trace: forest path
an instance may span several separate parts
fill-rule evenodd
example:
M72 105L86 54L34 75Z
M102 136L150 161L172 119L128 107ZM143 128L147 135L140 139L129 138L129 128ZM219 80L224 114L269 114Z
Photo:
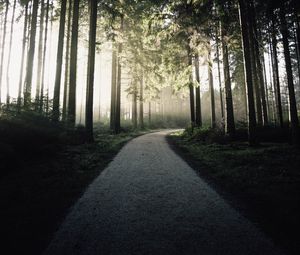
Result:
M220 254L237 255L282 254L274 246L271 241L260 232L255 226L242 216L225 201L210 187L178 156L172 151L166 141L167 131L148 134L134 139L125 146L110 164L90 186L85 193L74 206L62 225L45 253L49 255L70 254L74 255L79 254L89 255L96 254L125 254L151 254L156 255L195 254L211 255Z

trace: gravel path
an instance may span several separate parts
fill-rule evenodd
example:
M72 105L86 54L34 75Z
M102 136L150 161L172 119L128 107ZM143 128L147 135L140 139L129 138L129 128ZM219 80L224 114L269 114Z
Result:
M240 255L270 255L283 254L275 248L270 240L266 237L252 224L235 210L201 179L196 174L184 161L171 150L166 141L165 137L168 132L164 131L145 135L137 138L127 144L111 163L89 187L85 193L74 206L46 251L44 255L65 255L120 254L124 255L143 254L160 255L193 254L213 255L217 254Z

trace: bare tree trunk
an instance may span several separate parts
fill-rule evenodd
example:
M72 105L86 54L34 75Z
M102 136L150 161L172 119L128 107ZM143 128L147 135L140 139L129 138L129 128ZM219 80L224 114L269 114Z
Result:
M227 44L225 41L225 35L226 37L225 31L226 31L222 21L221 23L221 37L223 61L224 77L225 87L225 91L226 99L225 97L226 107L225 130L225 132L231 137L233 137L235 133L234 110L233 112L233 109L232 93L231 86L230 75L228 55L228 49Z
M63 104L62 117L62 121L66 121L67 117L67 101L68 97L69 75L69 70L70 64L69 66L70 54L70 46L71 32L71 28L72 8L72 0L69 0L68 11L67 33L66 45L65 62L65 68L64 85Z
M198 86L196 88L196 126L201 127L202 127L202 121L201 104L201 99L200 86L200 82L199 65L199 57L197 53L195 56L195 74L196 80L198 84Z
M214 87L213 80L212 65L213 65L211 57L211 46L209 42L208 49L208 70L209 88L210 92L211 110L211 127L214 128L216 127L216 122L215 105Z
M70 81L69 90L68 112L68 121L70 125L70 126L74 127L75 126L76 116L76 95L77 71L78 39L78 34L79 12L79 4L80 0L74 0L73 11L72 31L71 44L70 70L70 76L69 83Z
M190 106L191 122L191 126L194 127L195 125L195 102L193 81L192 77L192 73L191 72L189 79L189 86L190 102ZM191 51L188 45L187 54L188 66L191 67L192 65L192 60Z
M277 42L275 28L275 18L273 12L272 15L272 27L271 32L272 42L273 68L274 84L276 97L277 107L277 112L278 118L280 125L281 128L283 128L283 116L281 98L280 86L279 73L278 59L277 48Z
M255 98L256 109L257 121L257 125L262 127L263 123L262 107L261 98L261 92L260 88L258 72L259 72L257 67L258 60L256 57L255 47L254 28L254 24L253 15L254 15L251 2L248 1L246 9L248 20L248 24L249 42L251 58L252 63L251 64L253 83L254 92Z
M93 129L93 108L94 86L94 78L95 64L96 42L97 20L97 1L91 0L89 2L90 19L89 36L89 42L88 65L88 78L87 82L86 105L86 114L85 123L87 135L87 141L89 142L93 142L94 140Z
M115 45L113 42L112 49L112 68L111 87L111 100L110 119L110 129L114 131L115 130L115 126L116 108L116 91L117 73L117 55L115 47Z
M257 68L257 72L259 83L260 92L261 98L261 102L263 117L263 123L264 125L268 125L268 115L266 99L265 88L265 83L263 73L263 68L262 64L261 59L260 49L258 41L261 39L259 35L260 34L257 28L256 19L256 14L253 6L252 5L253 21L253 32L255 37L253 41L254 41L254 53L256 61Z
M9 2L10 1L6 0L6 5L4 17L3 29L2 42L1 60L0 61L0 106L1 108L2 87L3 69L5 52L6 42L6 38L7 20L9 4Z
M117 78L116 95L116 99L115 118L115 133L119 133L121 129L121 89L122 73L121 56L123 48L122 42L121 44L119 41L118 46L117 71ZM120 31L122 34L123 30L124 22L124 18L122 15L121 20Z
M37 14L39 2L39 0L33 0L33 7L32 12L31 27L30 36L29 49L27 61L27 69L25 83L24 100L24 104L25 108L27 108L31 102L32 83L33 67L34 63L35 47L36 34L37 18Z
M281 7L280 12L280 20L281 24L280 28L282 36L284 51L285 60L287 77L288 85L289 96L290 110L291 123L292 137L292 143L297 144L300 142L299 139L299 121L298 117L296 101L295 94L293 79L293 75L292 68L290 53L288 37L288 29L284 10Z
M221 112L222 122L224 119L224 104L223 99L222 84L221 73L220 60L219 45L219 41L218 28L216 25L216 46L217 62L218 76L219 86L220 100Z
M44 44L43 55L42 59L43 59L42 63L41 78L41 88L39 102L39 111L42 112L44 102L44 96L45 78L45 69L47 50L48 35L48 31L49 15L50 2L51 1L47 0L46 7L46 14L45 25L45 29Z
M63 55L64 43L65 27L66 9L66 5L67 1L61 1L61 6L60 23L59 30L58 45L57 50L56 69L55 84L54 88L53 109L53 116L52 116L54 121L59 121L60 113L60 101L61 81L62 67Z
M139 125L141 129L144 129L144 99L143 90L144 92L144 78L142 75L140 82L139 105Z
M300 21L298 16L296 12L295 13L295 23L296 29L295 34L296 48L298 60L298 77L300 81Z
M136 81L134 81L134 90L132 96L132 123L135 130L137 127L137 90Z
M148 121L149 127L150 127L152 119L151 103L151 101L149 101L148 106L149 110L148 108Z
M51 8L50 29L50 37L49 52L49 56L53 55L52 54L52 43L53 29L53 25L54 9L53 0L51 0L51 5L50 3ZM49 116L49 71L48 73L47 83L46 90L46 100L45 108L46 116ZM50 63L50 57L48 60L48 66ZM42 96L43 98L43 95Z
M41 0L41 5L40 24L39 38L38 55L38 62L37 73L36 92L36 110L39 106L41 86L42 81L41 80L42 76L42 72L43 54L43 42L44 24L44 19L45 13L44 4L44 0Z
M17 104L18 112L22 111L21 110L21 103L23 79L24 68L25 56L26 43L27 39L26 37L27 33L28 14L28 9L29 3L27 2L25 6L24 23L23 31L22 46L21 64L20 69L20 73L18 91L18 95Z
M253 146L257 143L256 128L255 104L254 100L253 85L252 75L251 56L249 41L248 20L247 16L248 16L246 4L245 0L239 0L239 9L240 21L242 32L243 49L244 57L245 82L247 87L248 115L248 138L249 144Z
M6 94L6 101L7 107L9 107L10 101L10 79L9 75L11 59L12 42L14 30L14 23L16 7L16 0L14 0L13 7L13 11L11 20L10 35L9 43L8 56L8 60L6 72L6 85L7 89Z

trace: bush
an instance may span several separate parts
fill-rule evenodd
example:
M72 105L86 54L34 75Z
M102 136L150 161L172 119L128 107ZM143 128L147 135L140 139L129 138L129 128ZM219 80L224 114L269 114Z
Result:
M206 144L217 143L223 144L228 142L228 137L225 136L223 130L220 128L214 128L204 127L198 128L200 127L195 128L189 127L187 128L186 128L183 134L183 136L185 139L197 142Z

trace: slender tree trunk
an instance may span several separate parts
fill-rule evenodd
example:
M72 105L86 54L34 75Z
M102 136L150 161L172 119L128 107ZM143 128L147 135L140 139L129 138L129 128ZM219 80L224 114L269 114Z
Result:
M27 2L25 6L24 23L23 29L22 48L21 63L20 68L20 72L18 90L18 95L17 104L18 112L22 111L21 110L21 100L23 79L24 66L25 58L26 40L27 42L26 36L27 32L28 14L28 7L29 3Z
M222 47L223 63L224 75L225 91L226 99L225 97L226 107L225 130L225 131L229 136L233 137L235 133L235 129L234 114L233 107L232 94L230 77L229 62L228 49L227 45L225 41L225 35L226 37L225 31L226 31L223 23L221 21L221 41Z
M219 45L219 41L218 28L216 25L216 51L218 75L219 88L220 98L221 113L222 121L223 123L224 117L224 104L223 99L222 84L221 73L220 60Z
M51 15L50 22L50 37L49 52L49 56L53 55L52 54L52 43L53 29L53 25L54 9L53 0L51 0L51 5L50 3L51 8L51 12L50 17ZM45 108L46 116L49 116L49 73L48 71L47 84L46 89L46 93ZM50 64L50 56L48 59L48 67Z
M41 5L40 24L39 37L38 56L38 63L37 72L36 91L36 109L38 109L40 102L39 104L40 98L41 84L42 72L43 54L43 43L44 25L44 21L45 11L44 4L44 0L41 0Z
M199 56L197 53L195 56L195 74L196 80L198 84L198 85L196 88L196 126L198 127L202 127L202 121L201 104L201 99L200 86L200 82L199 65Z
M274 73L273 70L274 65L273 62L273 56L271 40L270 35L269 33L268 38L269 50L268 54L269 56L268 55L269 62L268 60L269 68L269 73L271 85L270 83L272 92L272 98L271 102L272 106L272 114L275 125L276 123L276 116L277 110L276 106L277 104L276 100L275 85L275 78L273 74Z
M267 112L268 122L267 124L269 124L270 120L271 116L270 118L271 111L270 108L269 95L269 91L267 79L266 68L266 63L264 55L264 50L265 46L263 46L263 50L261 51L260 52L261 66L262 64L263 77L265 88L265 96ZM260 37L261 39L261 36Z
M50 1L48 0L47 0L46 5L46 12L45 25L45 29L44 44L42 61L41 80L41 88L39 100L39 111L42 112L44 101L44 96L45 78L45 68L47 52L48 33L49 14L50 5Z
M116 91L117 73L117 55L115 47L115 45L113 42L112 49L112 68L111 87L111 101L110 120L110 129L114 131L115 129L115 125L116 107Z
M254 53L256 61L257 69L257 74L259 82L260 93L261 97L261 102L263 117L263 123L264 125L268 125L268 115L266 99L265 88L265 84L263 72L263 68L261 60L260 48L259 43L260 39L261 39L259 35L260 34L257 28L256 19L256 14L253 6L252 5L253 21L253 26L254 40Z
M78 39L78 34L79 12L79 4L80 0L74 0L73 11L72 31L71 44L71 49L70 66L69 91L68 112L68 121L70 125L70 126L74 127L75 126L76 116L76 95L77 71Z
M258 66L258 60L256 57L255 46L255 42L256 38L254 38L254 21L253 16L254 14L251 2L248 1L247 6L247 10L246 10L248 18L249 45L250 47L251 59L252 63L251 64L253 83L254 92L255 98L256 109L257 121L257 125L262 127L263 123L262 107L261 98L261 93L259 81L259 76L258 71L259 73Z
M61 84L62 66L63 56L64 42L65 28L66 8L67 1L61 1L61 5L60 24L59 30L58 45L57 50L56 69L55 84L54 88L53 109L53 120L55 121L59 121L60 113L60 98Z
M116 95L116 99L115 118L115 133L119 133L121 129L121 89L122 73L121 58L123 47L122 43L120 42L119 41L118 45L117 70L117 76ZM120 32L123 33L124 19L123 15L121 18Z
M298 77L300 81L300 21L298 16L296 12L295 14L295 24L296 28L295 35L296 41L296 45L298 60Z
M70 47L71 31L71 27L72 7L72 0L69 0L68 11L67 33L66 44L65 63L65 69L64 84L63 103L62 117L62 121L66 121L67 117L67 101L68 97L69 75L69 67L70 51Z
M2 89L2 84L4 61L5 52L6 44L6 35L7 23L7 19L9 6L9 2L10 1L6 0L6 5L4 17L3 29L2 42L1 46L2 46L1 56L0 65L0 107L1 107Z
M290 112L291 123L292 137L292 141L295 145L299 143L299 121L298 117L296 101L295 94L293 79L293 75L292 68L290 53L288 37L288 29L284 10L281 7L280 12L280 22L281 24L280 28L282 36L284 51L285 60L287 77L288 85L289 96Z
M242 32L243 49L244 57L245 82L247 87L248 115L248 138L249 144L253 146L257 143L256 128L255 104L254 100L253 83L252 76L251 55L249 41L248 21L247 16L248 16L246 4L245 0L239 0L239 9L240 21Z
M296 54L295 59L297 63L297 70L298 76L298 80L300 80L300 54L297 39L298 41L296 32L294 32L294 36L293 40L294 38L295 48Z
M148 108L149 112L148 110L148 121L149 127L150 127L152 119L151 103L151 101L149 101L148 106L149 110Z
M91 0L89 1L90 13L90 18L89 39L89 43L88 66L88 76L87 87L86 110L86 114L85 123L87 134L87 140L88 142L92 142L94 141L93 130L93 108L94 86L94 80L95 62L96 42L97 20L97 1Z
M136 81L134 81L134 90L132 96L132 123L135 130L137 127L137 90Z
M140 93L139 100L139 123L140 129L144 129L144 97L143 93L144 89L144 77L142 76L140 80L140 91L139 95Z
M189 89L190 105L190 109L191 123L192 129L195 125L195 98L194 91L193 80L192 71L189 77ZM187 49L187 63L188 67L192 67L192 59L190 46L188 44Z
M208 70L209 88L210 92L211 110L211 127L214 128L216 127L216 122L215 105L214 87L213 80L212 64L211 53L211 46L209 42L208 49Z
M277 112L278 118L280 125L281 128L283 128L283 115L281 99L280 83L279 76L278 56L277 49L277 42L275 28L275 18L273 13L272 16L272 27L271 31L272 42L273 68L274 84L276 97L277 107Z
M2 43L2 36L3 34L1 33L3 30L3 23L4 19L3 15L4 17L3 10L3 6L2 8L3 4L3 2L0 6L0 42ZM1 47L1 43L0 45Z
M37 18L38 4L39 6L39 0L33 0L33 7L32 12L30 37L29 48L28 56L27 61L27 69L25 82L24 101L24 105L26 109L29 105L31 101L32 83L33 67L34 63L35 47L36 34Z
M11 57L12 44L14 29L14 23L16 7L16 0L14 0L13 7L13 11L11 20L10 35L9 43L8 56L8 60L6 72L6 85L7 89L6 94L6 101L7 107L9 107L10 101L10 79L9 73L10 69Z

